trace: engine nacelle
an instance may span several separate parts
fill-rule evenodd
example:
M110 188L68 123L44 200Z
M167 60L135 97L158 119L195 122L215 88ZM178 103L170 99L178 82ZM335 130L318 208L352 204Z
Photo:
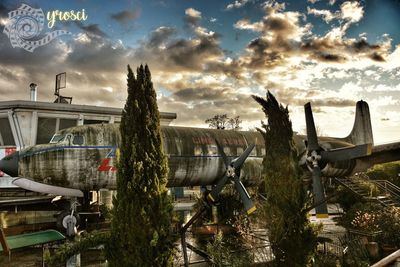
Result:
M351 174L356 164L356 160L348 160L346 161L338 161L333 163L329 163L320 171L322 171L322 175L326 177L339 177L346 176Z
M348 175L352 174L353 171L356 165L356 160L346 160L344 161L339 161L328 163L321 161L319 163L319 167L321 168L322 176L329 177L339 177ZM340 148L340 144L338 145L332 142L325 142L320 144L321 148L326 151L336 148ZM305 151L299 163L304 166L304 164L311 173L313 168L311 163L306 160L307 155L307 151Z

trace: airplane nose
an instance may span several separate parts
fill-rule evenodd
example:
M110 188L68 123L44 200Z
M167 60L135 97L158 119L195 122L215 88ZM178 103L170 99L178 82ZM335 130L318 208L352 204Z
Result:
M0 160L0 170L5 173L13 177L17 177L18 175L18 168L19 152L15 152L15 153L9 155Z

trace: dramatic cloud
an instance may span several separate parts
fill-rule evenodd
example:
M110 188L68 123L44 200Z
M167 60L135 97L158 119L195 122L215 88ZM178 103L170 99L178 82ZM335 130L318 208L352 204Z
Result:
M176 33L176 29L175 28L162 26L163 27L160 27L151 33L147 43L144 43L144 47L145 46L156 48L163 48L159 46L164 46L171 36Z
M321 16L326 23L330 23L333 19L335 19L339 17L339 13L332 13L331 11L327 10L318 10L313 8L307 7L307 13L310 14L317 16Z
M166 72L187 71L202 71L206 69L208 65L223 58L224 53L219 44L219 39L220 35L214 32L200 26L200 22L202 17L200 12L192 8L188 8L185 12L185 19L193 36L189 39L173 38L174 33L176 33L176 29L169 27L160 27L151 33L148 39L144 40L138 48L134 52L134 57L140 61L145 61L154 64L157 68Z
M82 30L89 35L94 36L101 37L105 37L108 35L103 31L101 30L98 24L93 24L85 25L80 21L76 21L75 24Z
M140 10L138 9L134 9L136 10L125 10L112 14L111 13L111 18L122 24L126 24L131 21L136 19L139 18L140 14Z
M244 128L260 126L260 120L265 119L257 104L251 98L252 93L263 97L267 90L271 90L281 102L288 105L295 130L305 128L303 106L308 100L312 103L317 123L326 134L343 135L343 129L351 129L356 101L363 99L369 102L374 125L385 123L385 127L392 127L397 122L400 103L400 44L393 44L390 35L383 35L373 43L365 34L355 37L348 37L349 28L354 27L366 17L363 2L349 1L312 4L318 0L310 0L305 13L294 11L281 2L269 1L261 5L263 14L258 18L245 15L247 7L260 6L258 1L238 1L226 5L227 10L245 7L238 12L228 12L222 7L221 13L234 16L232 32L221 32L229 39L231 33L241 33L241 48L235 51L228 51L218 30L225 21L216 15L203 10L188 8L182 11L180 25L163 24L152 27L150 31L135 42L123 41L111 37L113 33L103 24L70 23L67 27L77 26L80 31L72 36L55 40L31 53L18 48L12 48L6 34L0 34L0 100L29 99L28 86L31 82L39 83L39 101L53 101L54 77L59 72L67 71L67 88L62 92L68 96L73 96L73 103L122 107L126 97L126 65L148 64L152 72L153 81L158 93L158 102L161 111L177 112L178 118L174 123L179 125L206 126L204 120L215 115L227 113L231 116L239 115L244 122ZM139 10L125 10L106 16L121 24L121 29L133 21L141 19ZM6 8L0 4L0 25L7 15ZM317 19L327 29L323 32L311 23ZM376 128L379 133L383 132L382 128Z
M184 89L179 91L173 94L174 95L172 96L181 101L188 101L186 102L195 101L207 100L214 101L218 101L222 100L226 98L229 91L229 89L218 90L211 88L186 88Z
M341 6L341 18L350 22L353 23L360 21L362 19L364 12L363 8L360 4L360 3L356 1L351 1L353 2L346 1L348 2L344 2Z
M261 32L263 28L263 23L261 22L251 23L250 20L246 19L242 19L238 21L234 24L235 29L236 28L242 30L249 30L257 32Z
M273 67L280 66L284 63L290 62L290 58L297 56L308 55L309 59L330 63L342 63L359 58L365 58L379 62L384 62L390 48L390 41L388 40L379 44L372 45L368 43L365 37L358 39L344 37L350 25L360 20L364 14L363 7L357 2L344 2L336 12L308 8L308 14L322 16L327 23L333 20L338 20L340 24L334 27L323 36L317 36L312 34L312 25L306 22L303 14L298 12L286 11L285 4L279 4L275 2L267 2L264 6L266 14L261 21L254 22L244 19L237 21L234 26L238 29L260 32L261 36L250 42L247 48L248 56L242 58L249 66L257 68L262 66Z
M202 17L200 12L192 8L189 8L185 10L185 20L188 25L188 26L192 27L196 27L199 23Z
M226 9L229 10L237 8L240 8L247 4L250 1L248 0L235 0L235 2L231 3L226 6Z

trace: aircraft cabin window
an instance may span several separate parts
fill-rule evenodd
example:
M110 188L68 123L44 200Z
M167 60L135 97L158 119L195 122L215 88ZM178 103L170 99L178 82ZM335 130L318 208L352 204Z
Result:
M207 147L208 151L208 155L217 155L218 149L216 145L208 145Z
M235 155L240 156L244 151L245 150L241 147L237 147L237 154Z
M257 156L257 149L258 148L254 147L250 154L250 156L254 156L253 157Z
M50 142L51 143L58 143L62 142L65 138L65 135L54 135Z
M73 137L73 141L72 144L75 145L83 145L84 141L84 137L80 135L76 135Z
M265 148L261 148L261 155L264 156L265 156L266 152L266 149Z
M194 155L197 156L203 155L202 148L200 145L196 145L194 148Z

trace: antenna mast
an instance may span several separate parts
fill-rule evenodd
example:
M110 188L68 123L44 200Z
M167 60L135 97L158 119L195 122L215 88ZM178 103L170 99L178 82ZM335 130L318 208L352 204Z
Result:
M61 95L60 93L60 89L66 88L66 72L64 72L56 75L55 87L55 91L54 95L57 96L56 100L53 102L56 103L71 104L72 102L72 97L66 97Z

